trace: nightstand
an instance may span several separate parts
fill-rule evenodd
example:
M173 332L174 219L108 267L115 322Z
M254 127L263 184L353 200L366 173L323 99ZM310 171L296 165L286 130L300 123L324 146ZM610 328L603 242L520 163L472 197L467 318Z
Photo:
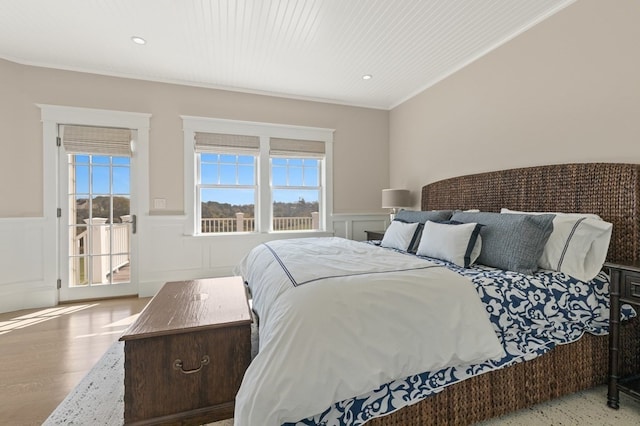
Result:
M620 337L620 308L623 303L634 305L636 309L640 307L640 260L633 263L621 264L606 262L604 267L609 268L611 280L610 289L610 318L609 341L609 376L607 402L608 406L615 409L619 408L619 392L622 391L640 401L640 374L628 377L620 377L620 358L621 354Z
M382 240L384 235L385 231L369 231L365 230L366 236L367 234L367 239L368 241L375 240Z

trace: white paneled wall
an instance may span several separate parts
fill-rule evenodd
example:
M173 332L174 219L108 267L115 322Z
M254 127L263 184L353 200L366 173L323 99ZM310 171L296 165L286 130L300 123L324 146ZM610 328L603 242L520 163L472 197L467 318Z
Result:
M139 290L141 296L150 296L156 293L166 281L171 281L232 275L234 268L252 248L262 243L276 239L335 236L359 240L366 240L365 230L384 230L388 222L388 214L342 214L333 216L334 232L308 232L230 235L211 235L191 236L184 233L186 217L182 216L147 216L144 221L139 221L140 255L140 283Z
M0 286L0 313L34 307L40 307L51 306L57 304L56 273L56 260L55 246L51 246L55 239L55 228L51 229L51 224L47 225L44 218L22 218L18 219L0 219Z
M317 232L196 236L184 235L186 216L146 216L138 218L138 232L133 238L138 238L139 256L139 294L143 297L154 295L166 281L184 280L231 275L233 269L252 248L264 242L277 239L306 237L335 236L358 240L366 240L365 230L384 230L388 224L388 214L339 214L332 217L335 232ZM49 223L43 218L0 219L0 313L30 308L53 306L57 303L58 297L56 286L58 275L55 221Z
M333 221L335 236L351 239L358 241L362 241L366 240L366 236L365 231L383 231L389 226L389 215L385 214L337 214L333 216Z

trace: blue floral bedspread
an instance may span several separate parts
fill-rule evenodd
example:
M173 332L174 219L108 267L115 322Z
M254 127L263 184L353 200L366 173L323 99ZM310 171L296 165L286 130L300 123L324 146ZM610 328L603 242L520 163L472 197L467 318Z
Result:
M336 403L322 413L295 423L286 423L287 426L295 425L352 426L360 425L373 418L390 413L441 391L448 385L496 369L535 358L551 350L557 345L570 343L580 339L585 332L597 335L608 334L609 304L609 278L603 271L591 282L582 282L562 273L542 271L530 276L479 265L466 269L432 258L425 258L466 276L471 280L485 305L495 330L507 354L500 361L492 361L476 365L453 367L434 372L427 372L390 382L367 394ZM629 305L622 305L622 319L628 319L637 315Z

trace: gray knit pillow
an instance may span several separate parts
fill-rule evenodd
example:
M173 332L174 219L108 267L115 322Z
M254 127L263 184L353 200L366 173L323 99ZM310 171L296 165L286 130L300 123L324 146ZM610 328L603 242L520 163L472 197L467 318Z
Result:
M485 265L530 275L537 270L538 261L541 256L547 241L553 229L554 214L531 215L515 214L510 215L485 212L476 213L456 212L450 219L465 223L475 222L484 225L481 229L480 234L482 238L482 250L477 262Z

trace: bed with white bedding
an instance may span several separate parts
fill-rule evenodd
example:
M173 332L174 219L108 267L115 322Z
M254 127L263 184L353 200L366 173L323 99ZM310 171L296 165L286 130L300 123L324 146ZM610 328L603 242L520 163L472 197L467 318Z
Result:
M454 366L478 363L485 360L502 358L504 353L484 307L470 280L436 263L370 245L338 238L306 238L265 243L253 250L243 262L239 271L250 284L254 309L260 319L260 351L247 371L236 400L235 425L278 425L299 420L321 412L336 402L365 393L395 379Z
M465 268L465 256L446 261L339 239L313 239L273 242L260 246L245 258L239 271L252 289L254 307L260 319L260 351L247 372L236 401L235 422L239 425L298 424L302 425L411 424L468 424L599 383L607 376L603 364L606 337L592 336L606 334L608 319L608 277L602 272L586 282L561 271L514 271L479 265ZM524 169L513 176L568 174L565 185L544 193L544 203L531 206L533 198L521 199L523 192L519 189L516 202L501 194L498 201L486 196L487 180L501 182L491 187L498 193L514 190L511 183L503 188L505 172L462 178L481 187L471 199L461 189L453 198L450 192L440 201L429 200L435 208L478 207L484 211L490 202L492 212L504 208L535 211L589 211L611 221L614 227L609 260L618 260L639 254L617 232L638 234L638 199L626 200L632 208L611 205L621 196L605 195L596 176L603 176L608 189L614 173L616 184L629 191L628 179L638 194L638 167L634 165L566 165ZM569 210L558 207L566 191L583 189L585 173L599 195L582 206L568 205ZM633 214L631 222L615 213L622 208ZM450 181L428 193L431 197L443 187L451 188ZM531 178L519 183L531 192ZM635 314L627 308L625 318ZM566 362L575 364L570 372ZM428 207L423 193L423 208Z

